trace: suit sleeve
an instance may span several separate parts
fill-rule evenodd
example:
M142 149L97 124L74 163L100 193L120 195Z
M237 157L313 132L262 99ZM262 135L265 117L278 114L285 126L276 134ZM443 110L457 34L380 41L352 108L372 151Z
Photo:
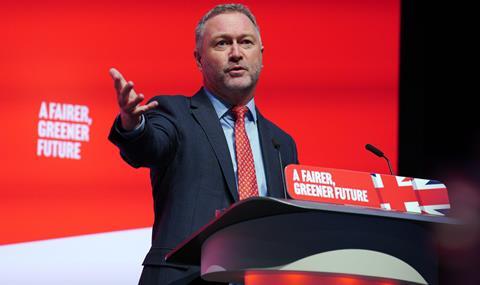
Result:
M149 101L156 100L159 104L157 108L146 113L145 116L145 125L143 130L137 135L133 137L127 137L122 135L116 127L114 122L109 135L109 140L119 148L121 156L127 163L136 168L141 167L147 167L154 168L164 164L171 160L175 153L178 142L178 134L175 122L175 109L166 97L158 96Z

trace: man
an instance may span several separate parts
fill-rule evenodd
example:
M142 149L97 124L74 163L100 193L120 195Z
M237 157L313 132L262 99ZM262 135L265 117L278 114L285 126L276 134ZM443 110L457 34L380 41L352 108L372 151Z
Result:
M139 284L205 284L199 277L199 268L169 264L164 261L165 255L194 232L214 218L215 210L223 209L240 200L253 196L283 197L281 172L286 164L297 163L297 153L295 143L291 137L262 116L255 105L254 98L255 89L262 67L263 48L258 27L254 15L244 6L239 4L218 5L201 18L196 30L196 48L194 54L197 65L203 75L203 86L193 97L177 96L156 96L147 105L139 105L144 96L133 91L133 82L127 82L116 69L109 70L116 88L120 112L112 128L109 139L118 146L124 160L134 167L150 167L155 216L152 238L152 246L143 263L144 267ZM284 165L280 166L277 151L281 151Z

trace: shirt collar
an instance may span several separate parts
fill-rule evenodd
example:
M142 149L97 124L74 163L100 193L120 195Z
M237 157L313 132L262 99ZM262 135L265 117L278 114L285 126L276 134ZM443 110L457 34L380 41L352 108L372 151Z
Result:
M216 112L219 119L226 115L231 108L232 106L229 104L220 99L204 87L205 92L207 96L212 104ZM254 99L253 97L246 105L248 109L251 116L246 116L251 119L255 122L257 121L257 117Z

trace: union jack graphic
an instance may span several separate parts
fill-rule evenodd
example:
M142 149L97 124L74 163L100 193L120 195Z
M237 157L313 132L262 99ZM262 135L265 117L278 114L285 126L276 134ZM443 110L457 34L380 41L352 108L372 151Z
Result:
M450 209L450 205L446 186L439 181L398 176L375 174L371 174L373 183L378 192L382 209L418 213L422 213L434 215L445 215L447 210Z
M424 179L415 178L413 181L413 189L415 190L422 212L429 214L436 215L446 215L450 208L450 204L449 200L446 186L442 183L440 181Z

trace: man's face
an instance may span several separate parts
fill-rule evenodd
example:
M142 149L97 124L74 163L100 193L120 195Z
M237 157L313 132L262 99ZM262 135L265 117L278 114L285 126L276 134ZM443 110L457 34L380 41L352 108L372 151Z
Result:
M262 65L262 46L259 34L254 25L247 16L241 13L227 13L214 16L205 23L203 39L197 55L197 63L203 74L205 86L218 95L222 96L238 96L244 92L253 91L261 71ZM238 102L237 98L224 98L231 102Z

